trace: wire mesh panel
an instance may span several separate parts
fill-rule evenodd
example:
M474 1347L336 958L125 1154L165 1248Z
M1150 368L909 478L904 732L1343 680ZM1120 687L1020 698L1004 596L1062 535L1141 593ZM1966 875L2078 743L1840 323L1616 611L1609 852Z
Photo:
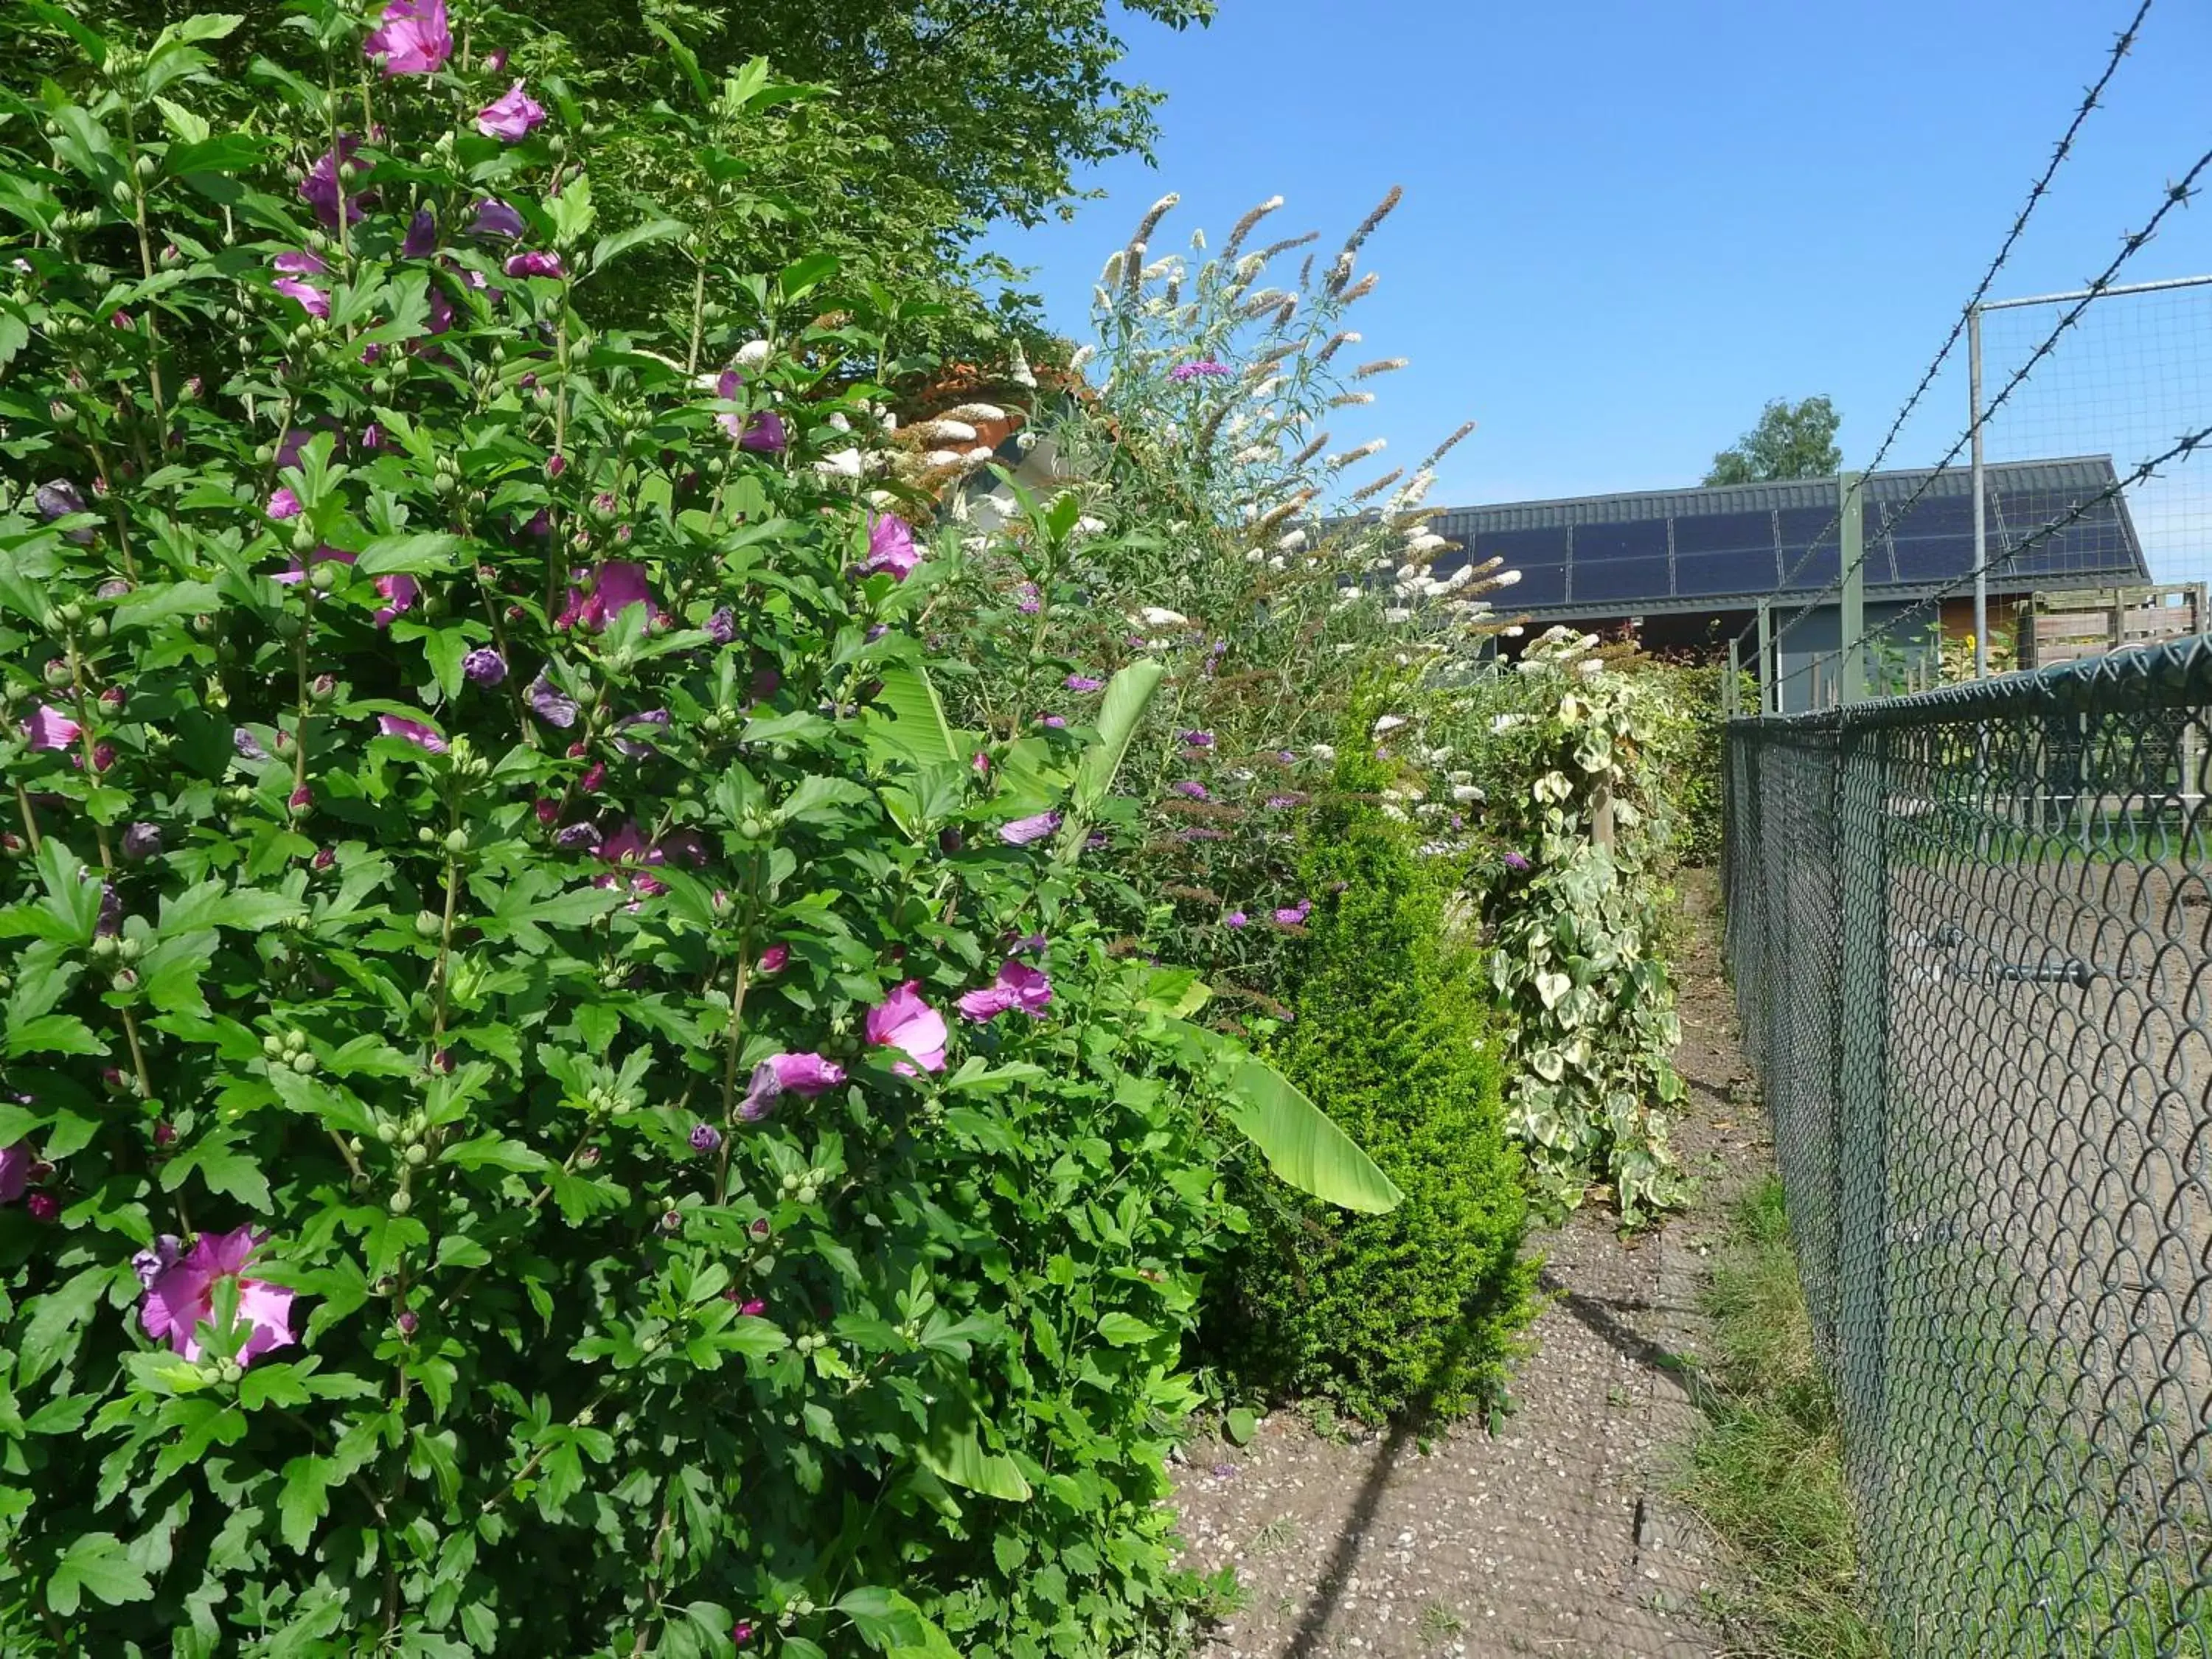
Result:
M2212 638L1832 711L1731 725L1728 788L1729 951L1748 1044L1762 1078L1819 1347L1838 1394L1868 1576L1899 1655L2212 1656L2212 922L2205 777L2212 739Z

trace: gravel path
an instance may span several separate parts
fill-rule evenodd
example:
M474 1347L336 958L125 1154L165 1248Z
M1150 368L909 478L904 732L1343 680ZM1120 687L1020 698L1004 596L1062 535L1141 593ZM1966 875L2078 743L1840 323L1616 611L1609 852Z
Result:
M1656 1233L1622 1241L1606 1211L1588 1206L1560 1231L1532 1238L1550 1297L1510 1390L1516 1408L1495 1434L1471 1423L1426 1442L1401 1431L1351 1441L1321 1437L1293 1412L1274 1413L1243 1449L1208 1440L1188 1446L1177 1489L1190 1564L1207 1571L1232 1563L1250 1599L1219 1631L1211 1659L1422 1659L1428 1656L1555 1655L1557 1659L1702 1658L1721 1650L1699 1607L1712 1569L1708 1540L1663 1495L1665 1464L1696 1420L1676 1356L1696 1354L1703 1333L1694 1302L1705 1259L1734 1190L1771 1158L1764 1125L1747 1092L1729 996L1719 977L1717 903L1710 875L1692 872L1683 885L1690 936L1678 957L1683 1043L1677 1060L1690 1087L1675 1145L1705 1181L1697 1207Z

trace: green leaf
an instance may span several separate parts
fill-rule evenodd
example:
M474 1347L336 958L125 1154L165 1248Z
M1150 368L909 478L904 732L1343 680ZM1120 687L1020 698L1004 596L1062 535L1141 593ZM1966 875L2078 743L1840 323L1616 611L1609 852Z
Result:
M293 1458L286 1466L283 1485L278 1496L281 1530L284 1541L295 1553L304 1552L313 1539L316 1524L328 1511L330 1489L340 1477L332 1461L310 1455Z
M788 265L778 276L777 283L784 301L794 301L810 292L838 269L840 261L835 255L821 251L801 257Z
M435 679L444 696L449 700L459 697L463 682L463 662L468 648L467 639L462 629L457 627L428 630L422 636L423 650Z
M463 545L460 537L444 533L420 533L379 538L361 552L353 568L359 575L371 576L392 574L424 574L446 572L454 568L454 556Z
M8 1027L4 1049L10 1059L31 1054L98 1054L106 1052L106 1046L82 1019L71 1015L49 1013Z
M190 144L204 142L210 136L211 129L208 122L196 112L165 97L158 96L153 100L161 111L168 128L180 143Z
M1079 814L1087 818L1103 803L1142 716L1164 677L1164 666L1156 659L1146 657L1121 669L1114 676L1104 695L1097 723L1097 738L1083 755L1074 786L1073 799ZM1079 842L1081 831L1079 823L1071 833Z
M810 774L801 779L799 784L778 806L775 814L777 823L821 822L835 816L836 808L870 800L872 793L863 785L848 780Z
M94 1309L113 1270L105 1267L85 1268L57 1289L37 1299L21 1340L18 1363L18 1385L27 1388L63 1360L74 1347L82 1325Z
M1109 1345L1131 1347L1155 1338L1159 1334L1155 1327L1130 1315L1117 1310L1107 1313L1099 1319L1097 1328L1099 1334Z
M916 1606L900 1592L879 1586L861 1586L846 1593L833 1605L848 1618L864 1641L878 1650L916 1645L923 1640L922 1619Z
M679 238L688 234L690 227L679 221L664 218L649 221L601 238L593 248L590 260L590 273L594 275L636 246Z
M949 1484L984 1495L1012 1501L1026 1501L1031 1495L1030 1486L1012 1459L984 1451L973 1424L958 1431L941 1429L917 1445L917 1457L924 1467Z
M216 611L222 605L222 594L213 584L198 581L183 581L151 585L137 590L111 614L111 629L116 630L152 626L181 616Z
M158 55L169 46L226 39L244 22L243 15L235 14L207 13L190 15L163 28L149 50L149 55Z
M489 1166L517 1173L532 1173L549 1168L549 1159L533 1149L502 1137L495 1132L489 1132L446 1148L439 1161L467 1170Z
M661 41L691 84L702 103L711 103L714 94L693 50L666 26L657 19L648 16L642 19L645 27Z
M210 1190L235 1198L258 1210L266 1210L271 1199L267 1181L254 1157L236 1148L244 1130L234 1126L213 1129L162 1167L160 1180L163 1191L176 1191L196 1169Z
M1256 1433L1258 1420L1256 1413L1249 1407L1235 1407L1225 1413L1224 1431L1231 1443L1240 1447L1249 1443Z
M97 1532L81 1534L74 1540L46 1581L46 1594L49 1608L64 1617L74 1615L80 1603L81 1589L108 1606L150 1598L153 1590L145 1574L131 1561L120 1541L112 1533Z
M942 1629L935 1623L924 1617L921 1641L905 1645L895 1645L887 1650L887 1659L961 1659L960 1650L954 1647Z
M1262 1151L1273 1172L1288 1185L1349 1210L1379 1214L1395 1209L1404 1196L1375 1162L1307 1097L1268 1065L1248 1054L1232 1073L1224 1112L1235 1127ZM1210 1032L1202 1036L1218 1042Z
M562 185L560 194L545 204L546 210L551 218L555 241L563 246L572 246L588 232L596 216L589 177L571 175Z
M16 0L21 9L70 35L77 44L95 68L106 63L107 46L103 37L77 20L62 7L49 3L47 0Z
M963 758L937 693L927 673L919 665L893 665L882 672L880 690L862 720L871 743L920 767L958 763Z

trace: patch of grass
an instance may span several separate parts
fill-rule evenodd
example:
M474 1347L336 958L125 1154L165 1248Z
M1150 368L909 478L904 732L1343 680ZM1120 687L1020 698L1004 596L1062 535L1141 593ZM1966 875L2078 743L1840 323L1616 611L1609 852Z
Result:
M1739 1203L1705 1300L1713 1324L1713 1367L1699 1395L1707 1418L1678 1475L1678 1495L1705 1520L1734 1557L1740 1581L1713 1609L1729 1627L1740 1651L1774 1659L1883 1659L1887 1650L1878 1626L1860 1607L1861 1582L1840 1432L1832 1395L1820 1368L1797 1267L1790 1249L1779 1179L1770 1176Z
M1300 1533L1300 1526L1296 1517L1285 1515L1273 1518L1265 1523L1255 1532L1251 1547L1255 1558L1264 1558L1290 1547L1297 1541Z
M1453 1609L1441 1602L1431 1601L1423 1607L1419 1621L1420 1639L1425 1646L1437 1646L1458 1638L1465 1629L1464 1622Z

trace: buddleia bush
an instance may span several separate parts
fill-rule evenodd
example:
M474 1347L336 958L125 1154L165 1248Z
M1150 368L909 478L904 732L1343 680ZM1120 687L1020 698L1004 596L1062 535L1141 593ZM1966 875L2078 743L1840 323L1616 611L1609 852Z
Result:
M1346 753L1335 765L1339 803L1316 811L1305 839L1298 873L1316 899L1290 953L1285 994L1293 1017L1271 1047L1277 1063L1375 1158L1406 1196L1389 1214L1353 1217L1254 1191L1255 1234L1217 1301L1213 1340L1238 1377L1272 1394L1330 1398L1360 1418L1457 1416L1484 1399L1499 1382L1514 1334L1528 1319L1528 1270L1519 1259L1525 1209L1520 1160L1504 1136L1499 1051L1480 975L1480 960L1447 924L1448 890L1405 824L1385 815L1377 799L1395 769L1368 753Z
M199 14L149 40L106 39L50 5L9 20L73 38L76 70L0 94L0 1647L12 1654L1134 1654L1182 1639L1188 1587L1170 1567L1161 1456L1193 1392L1179 1365L1203 1267L1243 1222L1219 1182L1224 1139L1250 1133L1310 1187L1387 1207L1389 1185L1247 1055L1189 1024L1190 981L1109 957L1090 905L1089 835L1151 683L1139 674L1012 769L1004 737L947 726L927 671L961 645L917 625L959 562L859 482L887 393L878 292L842 292L827 259L763 275L700 264L689 323L665 337L595 331L580 305L637 246L695 247L683 216L599 223L588 155L558 95L506 74L489 15L456 25L440 0L394 0L372 19L317 0L273 27L250 72L263 106L234 121L204 51L240 20ZM702 216L738 200L756 64L691 113Z

